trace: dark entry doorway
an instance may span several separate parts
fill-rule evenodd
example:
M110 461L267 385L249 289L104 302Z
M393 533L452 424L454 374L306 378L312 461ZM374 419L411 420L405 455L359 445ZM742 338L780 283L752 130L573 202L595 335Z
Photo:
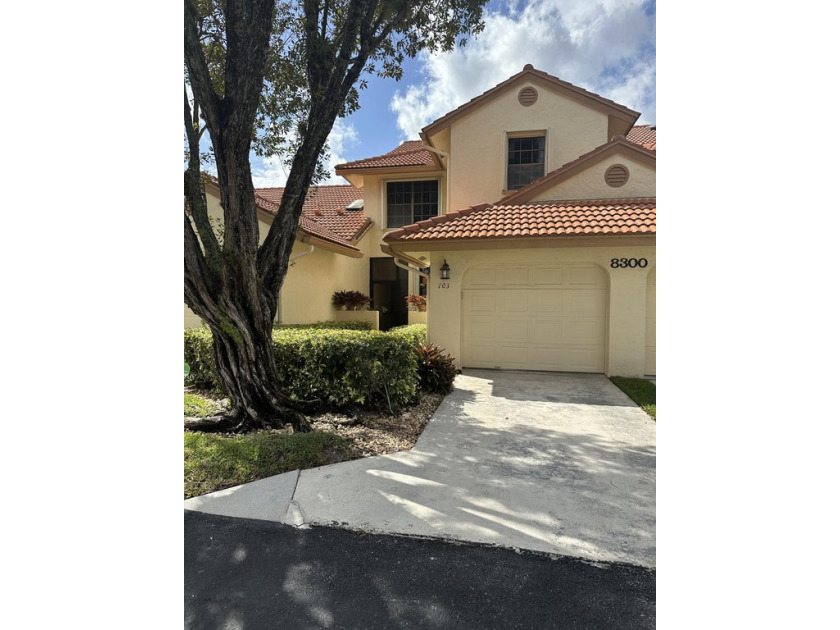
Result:
M392 257L370 259L370 292L374 309L379 311L380 330L384 331L396 326L406 325L408 321L408 310L405 298L408 293L408 274L407 270L397 267Z

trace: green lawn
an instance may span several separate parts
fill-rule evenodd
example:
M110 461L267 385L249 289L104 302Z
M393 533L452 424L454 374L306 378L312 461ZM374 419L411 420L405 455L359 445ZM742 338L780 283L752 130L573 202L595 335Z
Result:
M222 404L220 400L214 400L200 395L184 392L184 416L189 417L202 418L213 415L220 412L223 408Z
M325 465L349 459L348 440L338 435L316 431L304 434L292 434L270 431L262 431L249 434L232 436L192 432L184 432L184 495L185 499L298 469L303 469Z
M610 377L611 381L655 420L656 416L656 388L655 383L646 379L638 378L614 377Z

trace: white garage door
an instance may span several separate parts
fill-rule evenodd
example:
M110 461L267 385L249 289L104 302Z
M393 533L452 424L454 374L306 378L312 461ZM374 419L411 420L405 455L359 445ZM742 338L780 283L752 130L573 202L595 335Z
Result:
M463 282L462 325L462 356L464 367L565 371L603 373L605 369L605 345L608 279L606 273L595 265L570 265L559 266L542 265L477 267L468 271Z
M646 316L646 335L645 358L645 374L655 376L656 372L656 285L655 268L649 273L647 285Z

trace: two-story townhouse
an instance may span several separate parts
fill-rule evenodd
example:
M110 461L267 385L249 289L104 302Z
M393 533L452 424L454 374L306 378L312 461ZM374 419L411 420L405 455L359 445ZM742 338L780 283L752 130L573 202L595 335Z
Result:
M528 66L521 72L426 126L417 141L408 141L386 154L337 166L335 171L352 185L314 188L311 205L303 212L294 256L300 256L282 288L279 320L297 323L335 318L328 299L334 290L356 289L371 294L374 307L387 313L380 322L383 328L408 322L404 297L408 293L428 294L428 338L451 352L461 367L573 371L632 376L655 375L655 126L634 126L639 113ZM266 230L283 189L260 189L256 192ZM332 206L318 191L331 189Z
M408 286L428 285L428 328L430 340L447 349L462 367L572 371L634 376L655 375L655 126L634 126L639 113L528 66L519 73L423 128L420 142L409 142L387 155L337 166L336 172L365 190L365 203L387 255L412 271Z

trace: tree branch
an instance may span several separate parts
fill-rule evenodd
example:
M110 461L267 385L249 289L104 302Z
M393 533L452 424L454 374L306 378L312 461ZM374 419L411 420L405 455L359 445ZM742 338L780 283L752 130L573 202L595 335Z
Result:
M187 67L190 85L197 103L199 103L213 135L214 130L219 128L220 118L219 103L220 99L212 85L212 81L198 33L198 27L200 19L192 0L184 0L184 35L185 63ZM212 140L214 144L219 139L213 136Z
M209 219L205 192L200 170L199 140L200 136L196 122L198 107L191 111L185 84L184 95L184 109L185 129L187 137L189 150L189 157L188 166L184 173L185 181L185 196L189 205L192 218L198 231L211 268L219 269L220 248L212 229ZM193 231L192 224L188 221L184 228Z

